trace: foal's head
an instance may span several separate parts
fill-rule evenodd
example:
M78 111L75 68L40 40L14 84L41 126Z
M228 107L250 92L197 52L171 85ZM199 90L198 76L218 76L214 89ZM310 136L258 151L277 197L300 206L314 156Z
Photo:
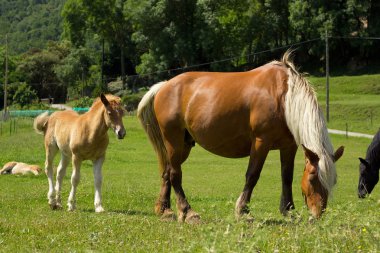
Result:
M107 99L107 97L103 94L101 94L100 98L104 106L106 111L105 116L106 125L114 130L115 134L117 135L118 139L123 139L126 133L126 131L123 124L122 118L124 115L124 109L121 103L121 99L119 97L108 95L106 95L112 99Z
M379 170L371 167L371 163L366 160L362 158L359 158L360 162L359 169L360 176L359 174L358 194L358 198L365 198L367 194L370 194L379 180Z
M329 194L328 190L322 184L319 177L319 170L318 163L320 159L317 154L302 145L304 149L305 157L305 167L301 184L301 187L305 202L309 209L313 217L319 218L326 208ZM340 147L332 156L333 161L336 162L343 154L344 148Z

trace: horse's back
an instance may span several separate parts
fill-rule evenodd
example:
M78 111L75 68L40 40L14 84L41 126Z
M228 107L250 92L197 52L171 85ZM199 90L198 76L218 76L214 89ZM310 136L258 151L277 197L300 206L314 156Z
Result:
M271 128L275 129L274 118L283 129L286 124L282 114L283 110L283 101L287 88L287 75L286 68L275 64L268 64L247 72L226 73L214 72L190 72L182 74L168 81L157 94L154 103L156 115L162 128L169 126L180 127L187 129L195 141L213 153L219 154L230 157L239 157L248 155L253 138L260 136Z

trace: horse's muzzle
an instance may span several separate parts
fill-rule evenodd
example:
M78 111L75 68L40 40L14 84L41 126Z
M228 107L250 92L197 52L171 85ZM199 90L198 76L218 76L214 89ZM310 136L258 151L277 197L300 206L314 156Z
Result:
M115 131L118 139L123 139L125 137L126 133L125 129L123 128L119 129L115 129L117 130Z

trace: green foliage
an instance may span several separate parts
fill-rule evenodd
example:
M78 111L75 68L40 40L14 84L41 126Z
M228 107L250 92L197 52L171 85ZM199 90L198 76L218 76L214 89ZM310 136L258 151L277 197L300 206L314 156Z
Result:
M91 107L92 103L93 103L94 99L86 96L84 97L82 97L72 101L70 103L71 106L74 107L84 108Z
M135 111L137 109L138 105L145 93L146 92L141 92L137 93L127 94L123 96L122 97L122 102L125 106L126 110L130 112L133 111Z
M51 40L58 41L62 32L60 12L66 0L29 1L21 0L0 0L0 41L3 41L3 37L8 34L9 47L12 55L23 53L32 48L41 48L45 47L47 41Z
M13 96L13 103L20 105L21 107L22 108L29 104L30 104L34 101L37 101L38 99L36 92L31 88L31 86L25 83L21 83L18 87L14 95Z

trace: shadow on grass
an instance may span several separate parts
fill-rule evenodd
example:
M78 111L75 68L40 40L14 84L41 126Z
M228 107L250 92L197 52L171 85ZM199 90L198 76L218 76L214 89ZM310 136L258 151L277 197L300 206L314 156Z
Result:
M122 214L134 216L136 215L149 216L154 216L156 215L152 212L148 212L132 210L124 210L110 209L112 210L107 210L103 213L108 214ZM79 211L90 213L95 213L95 210L93 209L87 208L89 209L82 209Z

